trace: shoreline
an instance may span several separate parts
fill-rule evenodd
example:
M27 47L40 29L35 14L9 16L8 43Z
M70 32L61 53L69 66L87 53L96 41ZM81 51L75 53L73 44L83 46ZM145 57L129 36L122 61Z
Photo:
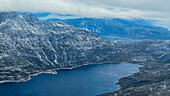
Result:
M121 86L118 84L119 80L125 77L127 77L135 74L139 72L140 72L140 68L145 66L138 64L134 64L135 65L139 65L137 72L131 73L129 75L119 78L117 82L114 84L116 85L120 88L116 90L117 91L121 89ZM133 64L134 63L127 63L129 64ZM115 92L116 91L111 91L111 92ZM124 61L123 63L125 63Z
M21 78L21 80L8 80L0 81L0 84L5 83L13 83L26 82L32 79L32 78L30 77L35 76L42 74L57 74L57 71L62 70L71 70L85 66L92 65L104 64L108 64L110 62L102 62L104 63L100 63L94 64L95 63L91 64L85 64L73 67L69 68L58 68L49 70L42 72L41 72L34 74L28 76L28 79ZM140 68L144 66L141 65L141 67L138 68L138 71L129 75L128 76L132 75L136 73L140 72ZM120 87L118 90L121 89L121 86L117 84L121 78L124 78L122 77L117 81L116 85ZM120 62L121 65L121 63L125 63L127 62ZM135 65L139 65L141 64L134 64ZM129 64L133 64L133 63L127 63ZM114 63L117 64L117 63L118 62ZM125 77L127 77L126 75Z

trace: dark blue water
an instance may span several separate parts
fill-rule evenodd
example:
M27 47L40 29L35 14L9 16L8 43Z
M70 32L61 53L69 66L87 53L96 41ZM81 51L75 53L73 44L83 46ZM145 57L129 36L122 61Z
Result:
M32 77L32 79L26 82L14 83L6 83L0 84L0 96L92 96L98 94L114 91L118 90L119 88L120 87L114 84L122 77L127 76L138 71L139 65L127 64L123 63L117 64L112 63L114 64L105 64L93 65L85 66L71 70L61 70L57 72L59 73L55 75L53 74L43 74L36 76Z

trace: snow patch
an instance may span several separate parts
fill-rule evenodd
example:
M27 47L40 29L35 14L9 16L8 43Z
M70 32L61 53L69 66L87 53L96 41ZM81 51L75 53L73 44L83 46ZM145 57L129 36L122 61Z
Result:
M0 60L1 59L5 57L8 57L10 55L7 54L3 54L5 55L0 56Z

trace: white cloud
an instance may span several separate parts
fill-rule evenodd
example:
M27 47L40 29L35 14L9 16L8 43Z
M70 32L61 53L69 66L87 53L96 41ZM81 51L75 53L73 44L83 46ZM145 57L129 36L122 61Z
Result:
M135 18L154 19L164 19L164 21L169 22L170 22L170 0L0 0L0 11L21 11L40 12L48 12L62 14L70 14L78 16L89 17L99 17L99 18L103 17L122 18Z
M3 11L22 11L41 12L49 12L63 14L71 14L80 16L93 17L114 17L125 18L138 17L140 18L146 14L146 13L149 14L147 11L145 14L145 12L133 9L134 8L126 8L116 5L116 2L120 2L118 0L114 1L116 0L111 1L109 0L72 0L0 0L0 10ZM111 6L112 3L115 3L112 7ZM110 1L111 3L108 2ZM125 1L126 3L126 0ZM103 7L104 6L106 7ZM151 13L152 15L152 12Z

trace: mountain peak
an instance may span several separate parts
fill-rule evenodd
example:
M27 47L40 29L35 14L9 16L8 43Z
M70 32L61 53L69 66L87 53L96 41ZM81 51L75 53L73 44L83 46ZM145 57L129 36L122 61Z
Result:
M14 20L25 19L23 20L30 21L34 21L34 22L39 20L33 15L28 15L25 13L9 12L0 12L0 21L3 21L7 19Z

